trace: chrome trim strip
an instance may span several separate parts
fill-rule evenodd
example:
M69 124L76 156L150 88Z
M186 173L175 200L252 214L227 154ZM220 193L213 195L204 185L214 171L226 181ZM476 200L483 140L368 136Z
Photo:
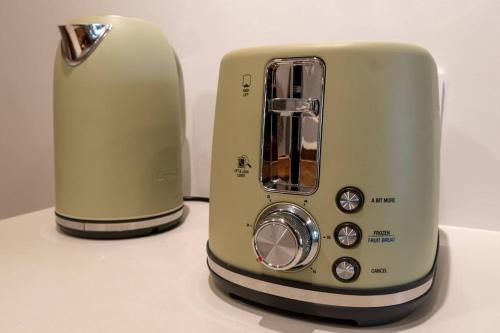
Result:
M215 263L212 259L208 258L208 265L217 275L226 280L246 288L276 296L299 301L331 306L365 308L391 306L409 302L425 294L432 287L433 277L421 285L417 287L396 293L376 295L352 295L331 293L302 289L276 284L242 275L229 270Z
M78 221L66 219L63 217L56 215L56 222L57 224L67 228L81 231L98 232L113 232L130 231L148 228L166 224L174 221L182 217L184 208L181 209L173 213L156 218L152 218L148 220L135 221L131 222L118 222L114 221L109 223L103 222Z

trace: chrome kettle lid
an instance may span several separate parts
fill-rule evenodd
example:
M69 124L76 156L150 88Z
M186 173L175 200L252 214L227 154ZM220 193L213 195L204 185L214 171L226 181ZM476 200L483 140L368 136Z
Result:
M61 49L63 57L70 66L76 66L82 63L96 48L102 40L112 28L112 24L93 23L89 24L68 24L59 26L59 30L61 34Z

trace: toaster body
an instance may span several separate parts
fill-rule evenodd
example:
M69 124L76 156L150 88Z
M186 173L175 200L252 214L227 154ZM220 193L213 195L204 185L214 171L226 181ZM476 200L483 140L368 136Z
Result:
M255 302L291 311L331 318L351 320L360 325L373 325L394 321L408 314L426 298L433 284L438 244L438 227L440 121L436 65L428 52L416 46L391 43L356 43L337 45L306 45L252 48L230 52L221 61L215 120L212 158L208 263L214 281L223 290Z
M183 134L183 91L180 68L173 50L159 28L142 20L117 16L95 16L76 19L59 28L62 35L62 41L57 51L54 66L54 132L56 199L56 220L61 229L71 234L86 237L109 238L141 235L168 228L178 223L183 213L181 162L181 149Z

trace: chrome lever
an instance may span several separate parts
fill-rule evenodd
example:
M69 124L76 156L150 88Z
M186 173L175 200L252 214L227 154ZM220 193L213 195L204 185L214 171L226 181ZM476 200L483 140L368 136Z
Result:
M317 116L319 111L320 101L317 99L307 98L309 99L293 98L275 98L270 101L270 111L279 113L287 117L287 113L291 113L288 115L291 116L295 113L299 112L305 116Z

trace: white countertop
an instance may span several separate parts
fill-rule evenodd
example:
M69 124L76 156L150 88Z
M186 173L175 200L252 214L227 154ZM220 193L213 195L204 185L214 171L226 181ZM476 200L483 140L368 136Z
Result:
M188 215L184 223L175 229L149 237L110 241L81 239L68 236L56 230L52 208L0 221L0 333L28 332L115 332L119 333L134 332L281 332L285 333L312 332L351 332L361 330L378 331L441 332L500 332L500 232L444 226L440 228L441 245L436 284L429 301L407 318L391 325L361 329L329 321L268 310L236 300L217 290L209 278L205 251L208 223L208 204L194 202L188 204Z

